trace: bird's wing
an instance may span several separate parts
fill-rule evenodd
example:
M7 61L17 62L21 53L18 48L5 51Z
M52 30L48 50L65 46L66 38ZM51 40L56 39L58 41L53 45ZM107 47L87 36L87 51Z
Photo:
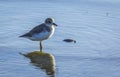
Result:
M41 24L37 26L32 29L29 33L33 35L33 34L42 32L43 31L44 31L45 24Z
M32 37L33 34L36 34L41 32L44 31L45 24L41 24L35 27L27 33L23 35L19 36L20 37Z
M41 24L33 28L29 33L32 34L34 34L37 33L35 34L40 33L43 31L47 31L50 32L50 27L46 26L43 22L43 24Z

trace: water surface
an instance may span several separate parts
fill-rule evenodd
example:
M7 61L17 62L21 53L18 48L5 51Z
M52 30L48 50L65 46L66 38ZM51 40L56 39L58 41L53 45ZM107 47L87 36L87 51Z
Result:
M119 1L115 0L116 1L109 0L111 1L105 0L100 1L92 0L80 0L82 1L76 0L75 1L69 0L71 1L65 0L67 1L61 0L53 0L49 1L47 0L43 1L43 0L30 1L26 0L17 1L11 0L13 1L7 0L5 1L1 0L0 3L0 40L0 77L34 77L32 76L41 77L47 77L47 76L44 71L38 69L30 63L29 59L27 59L20 55L19 52L25 53L30 52L35 50L39 50L39 42L34 42L27 39L22 38L18 38L18 37L44 21L47 17L52 17L54 18L56 23L59 25L56 29L55 33L52 38L43 42L44 50L46 52L50 53L54 55L56 60L56 77L118 77L120 76L119 72L120 72L120 37L120 25L119 27L120 13L119 15L120 10ZM67 38L71 38L76 40L77 42L76 44L72 43L66 43L61 40L66 39Z

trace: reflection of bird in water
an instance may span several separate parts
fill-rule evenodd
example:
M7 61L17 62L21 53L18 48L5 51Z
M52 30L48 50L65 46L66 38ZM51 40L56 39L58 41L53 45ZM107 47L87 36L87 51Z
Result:
M31 60L31 63L35 66L40 68L41 69L45 70L46 74L50 77L55 77L55 59L53 55L51 54L42 52L42 53L38 51L33 51L35 52L31 52L27 54L21 54L23 55Z
M50 18L47 18L44 23L41 24L33 28L32 30L25 34L19 37L24 37L29 39L33 41L40 41L40 50L42 53L42 42L41 44L42 41L47 39L51 37L53 35L55 27L53 26L58 26L54 23L54 19Z

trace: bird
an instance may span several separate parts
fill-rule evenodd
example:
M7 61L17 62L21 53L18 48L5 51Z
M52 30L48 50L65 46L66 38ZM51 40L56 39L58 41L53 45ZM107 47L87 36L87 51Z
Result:
M55 27L58 26L55 22L54 24L54 19L52 18L46 18L44 22L44 23L41 24L33 28L33 29L26 33L18 37L23 37L29 39L33 41L39 41L40 43L40 52L42 52L43 46L42 45L42 41L49 39L54 33Z

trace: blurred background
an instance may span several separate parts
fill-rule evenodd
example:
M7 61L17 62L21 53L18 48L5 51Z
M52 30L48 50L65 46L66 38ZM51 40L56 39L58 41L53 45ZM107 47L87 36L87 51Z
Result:
M38 69L30 63L29 64L29 59L27 59L20 55L19 52L26 53L37 50L39 50L39 42L37 42L22 38L19 38L19 36L29 31L34 27L44 22L44 21L47 17L51 17L55 19L55 23L58 24L58 25L52 38L45 41L43 41L43 47L44 51L53 54L55 58L56 62L56 77L120 77L120 42L120 21L119 23L120 17L120 1L118 0L99 0L101 1L95 0L0 0L0 77L10 77L8 76L15 77L34 77L32 76L41 77L47 77L47 76L44 71ZM76 43L68 43L61 41L68 38L76 40Z

